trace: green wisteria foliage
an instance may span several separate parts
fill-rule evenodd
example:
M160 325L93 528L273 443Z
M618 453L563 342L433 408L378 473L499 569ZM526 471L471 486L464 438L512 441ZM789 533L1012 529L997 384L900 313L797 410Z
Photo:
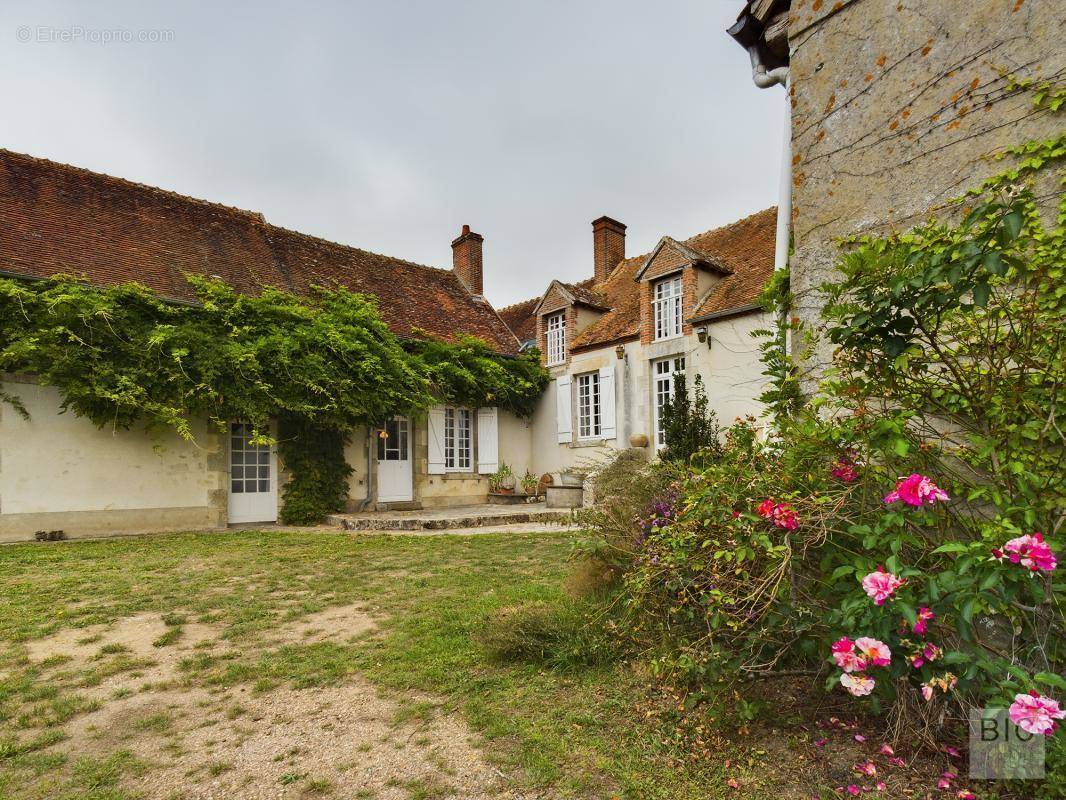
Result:
M290 429L346 433L361 425L377 425L397 414L419 415L435 402L448 401L473 406L491 405L529 416L548 379L535 353L514 357L501 356L480 340L464 337L453 343L435 339L399 340L382 321L373 298L340 288L316 289L304 296L268 287L255 295L243 294L219 280L188 276L197 302L173 303L134 283L105 288L92 286L69 275L36 282L0 279L0 372L29 374L60 392L63 409L107 428L127 428L141 422L151 430L172 430L191 440L193 419L206 419L220 428L231 420L247 420L266 439L271 419L288 420ZM344 466L340 448L332 447L334 464L322 470L335 488ZM17 397L0 394L0 398L26 414ZM310 493L328 496L337 493L317 488Z

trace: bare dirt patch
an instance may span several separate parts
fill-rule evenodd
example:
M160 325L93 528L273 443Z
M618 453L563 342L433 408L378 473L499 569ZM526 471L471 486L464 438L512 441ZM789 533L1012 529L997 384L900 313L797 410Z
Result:
M405 800L410 797L503 798L525 797L507 790L504 776L483 758L468 728L454 715L443 713L432 698L386 698L362 678L351 676L339 687L296 689L285 686L259 691L246 684L225 688L202 685L181 670L180 661L196 653L226 654L239 646L221 639L222 627L195 623L168 626L160 614L142 614L104 625L64 630L48 638L25 643L31 662L53 664L56 673L75 678L116 657L142 661L137 668L110 675L79 691L100 702L99 709L73 717L63 727L67 738L50 749L67 753L71 760L86 756L102 757L124 749L148 767L140 776L126 778L125 788L147 800L189 800L291 798L311 796ZM258 641L239 644L245 658L270 648L333 642L347 645L375 630L374 621L359 605L332 607L283 624ZM178 628L181 634L168 645L156 646L161 638Z
M372 797L387 800L403 800L420 790L433 789L434 796L477 799L520 797L505 790L501 774L485 762L464 725L452 717L435 713L397 723L403 707L397 702L380 697L372 686L358 679L343 687L304 690L280 689L258 694L248 689L213 695L203 690L151 692L109 703L92 717L93 725L72 727L68 748L85 752L121 746L151 766L147 773L129 786L152 800L179 797L189 800L291 798L306 796L309 791L326 791L337 797Z
M349 605L328 608L322 611L308 615L284 625L270 635L269 639L272 644L309 644L330 641L340 643L350 643L376 628L375 622L360 605Z

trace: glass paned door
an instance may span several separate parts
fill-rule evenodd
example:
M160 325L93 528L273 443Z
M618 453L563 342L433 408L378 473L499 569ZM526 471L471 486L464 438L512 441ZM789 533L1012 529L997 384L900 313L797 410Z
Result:
M413 482L411 454L411 421L406 417L397 417L388 421L378 433L377 448L377 474L378 484L377 499L381 502L394 502L411 501L413 497Z
M258 522L275 522L277 517L276 457L269 445L253 442L253 428L250 424L234 422L229 425L229 523Z

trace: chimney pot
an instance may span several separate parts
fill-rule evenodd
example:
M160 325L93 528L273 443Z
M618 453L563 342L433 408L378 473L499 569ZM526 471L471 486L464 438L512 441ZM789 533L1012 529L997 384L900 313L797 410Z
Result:
M592 222L594 238L594 279L596 284L604 283L617 264L625 258L625 225L607 216L602 216Z
M479 296L483 295L483 274L482 251L483 236L471 230L469 225L464 224L459 237L454 240L451 245L453 250L453 271L468 290L473 294Z

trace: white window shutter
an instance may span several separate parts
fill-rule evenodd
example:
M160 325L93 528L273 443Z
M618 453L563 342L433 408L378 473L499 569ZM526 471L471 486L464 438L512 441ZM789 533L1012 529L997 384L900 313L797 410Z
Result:
M573 441L571 385L571 378L568 374L558 378L556 382L557 406L557 422L558 442L565 443Z
M480 407L477 413L478 473L483 474L490 474L495 472L499 466L498 423L498 412L496 407Z
M616 408L614 370L611 366L599 369L601 434L603 439L613 439L617 438L616 427Z
M445 474L444 450L445 412L444 407L438 405L430 408L428 413L427 428L428 459L427 470L428 474Z

